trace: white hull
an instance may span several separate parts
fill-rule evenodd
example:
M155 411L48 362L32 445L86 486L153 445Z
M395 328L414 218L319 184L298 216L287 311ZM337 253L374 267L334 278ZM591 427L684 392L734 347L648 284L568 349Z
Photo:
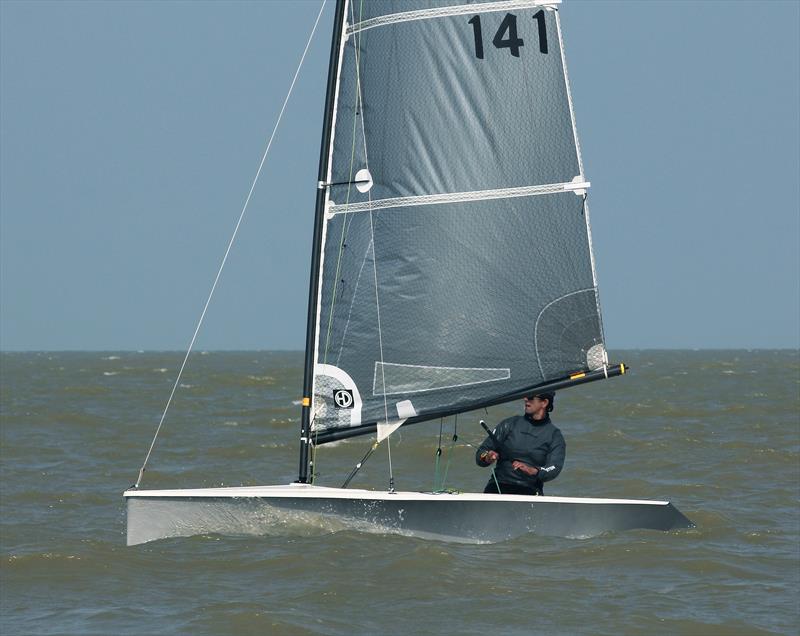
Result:
M159 539L204 534L271 534L282 525L294 522L315 524L330 529L350 529L472 543L495 542L509 539L528 533L550 536L585 538L612 531L635 529L667 530L692 527L692 523L669 502L661 501L458 493L385 492L330 488L301 484L281 486L166 490L131 490L124 492L127 503L127 545L134 545Z

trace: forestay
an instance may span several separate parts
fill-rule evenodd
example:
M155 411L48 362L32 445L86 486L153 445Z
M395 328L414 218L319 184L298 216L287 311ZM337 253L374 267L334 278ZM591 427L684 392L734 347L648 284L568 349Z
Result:
M495 2L357 1L345 7L334 96L324 204L315 327L313 392L310 406L312 440L333 431L375 423L400 424L410 418L423 419L468 410L578 372L603 368L606 362L585 195L589 185L583 171L572 108L556 4L520 0Z

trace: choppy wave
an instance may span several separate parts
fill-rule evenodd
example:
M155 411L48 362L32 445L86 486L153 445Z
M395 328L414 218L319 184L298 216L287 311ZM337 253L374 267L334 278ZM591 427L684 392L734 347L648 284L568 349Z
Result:
M692 530L664 533L640 531L569 540L527 535L501 544L467 545L388 533L387 529L294 515L248 532L171 539L126 549L123 491L135 481L182 359L178 352L2 354L0 492L0 631L4 634L436 633L671 634L796 634L800 625L796 595L800 585L800 490L800 357L797 352L662 351L618 353L632 368L631 375L559 393L554 419L567 437L568 455L566 469L547 489L548 494L670 500L697 525ZM302 354L269 352L206 353L191 359L155 446L142 485L147 488L282 484L296 480ZM509 405L459 417L455 444L453 418L443 421L438 469L439 422L404 428L390 438L394 483L397 490L428 490L438 485L463 491L482 489L489 475L474 464L474 448L483 440L478 418L494 423L519 409ZM313 456L317 484L339 486L372 443L366 436L320 447ZM389 483L387 446L384 442L359 472L353 486L386 490Z

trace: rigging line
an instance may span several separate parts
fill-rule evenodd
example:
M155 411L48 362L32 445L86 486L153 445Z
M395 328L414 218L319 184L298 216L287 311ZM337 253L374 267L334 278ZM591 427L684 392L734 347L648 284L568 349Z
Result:
M319 433L315 432L314 442L311 446L311 454L310 469L311 467L309 478L310 483L313 485L315 480L316 462L317 445L316 442L318 434Z
M259 178L286 107L292 92L321 17L327 0L322 0L322 3L287 93L263 155L224 255L186 353L150 446L133 488L138 488L169 408L181 379L184 370L223 270Z
M367 204L369 209L370 227L370 233L373 255L373 275L375 286L375 295L380 357L384 403L385 423L389 425L388 410L388 404L386 394L384 362L379 296L379 290L377 278L377 252L374 231L371 190L367 192L368 198ZM359 32L354 40L355 65L358 113L361 119L365 164L367 170L369 170L369 165L364 118L363 98L360 73L360 44L362 36ZM363 0L361 0L359 6L359 21L363 13ZM391 470L391 451L389 450L390 472ZM354 12L350 12L354 20Z
M433 491L435 492L438 490L440 458L442 453L441 446L442 437L443 431L443 423L444 419L443 416L440 420L440 427L438 444L436 452L434 479Z
M336 271L334 279L334 284L331 299L331 306L328 318L328 324L326 332L325 348L324 353L324 362L327 363L327 356L329 348L333 314L336 300L336 296L339 279L340 266L344 248L347 229L349 225L348 221L352 219L347 219L342 225L342 231L337 259ZM359 110L358 96L354 108L351 152L347 192L345 205L349 206L353 183L353 176L357 126ZM352 15L352 4L351 6L351 17Z
M330 346L333 316L336 304L342 258L348 229L353 219L349 218L342 225L342 230L339 245L333 288L331 295L330 308L328 317L323 356L323 362L327 365L327 358ZM349 205L353 184L354 162L356 142L356 131L358 116L358 100L354 106L351 154L347 186L346 205ZM318 434L318 429L315 433L315 442L312 454L312 463L316 458L316 442ZM338 366L344 341L344 334L337 359ZM325 185L343 185L330 183ZM313 470L311 476L313 484ZM353 477L351 476L346 483ZM355 298L354 294L353 303Z
M491 464L490 467L491 476L494 481L497 488L497 493L502 494L496 477L495 470L495 464ZM469 442L464 442L468 447L473 448L477 451L480 447L474 445ZM488 416L488 409L484 409L487 414Z
M355 466L351 471L345 480L341 487L346 489L353 478L367 460L372 454L378 446L379 442L375 441L363 457Z
M372 247L372 242L371 240L365 251L364 259L362 259L358 274L355 280L346 323L342 332L341 339L339 345L339 350L335 366L339 366L344 347L344 343L346 339L349 326L351 320L356 299L356 295L361 281L363 272L369 252Z
M388 404L386 392L384 354L382 339L382 333L378 283L377 274L377 248L374 230L373 212L370 208L369 212L370 224L370 234L373 256L373 276L375 288L376 313L381 369L382 391L383 395L385 422L389 425L388 410ZM356 35L358 41L355 47L357 99L363 132L362 136L364 147L365 163L368 171L369 165L363 110L363 96L361 88L360 69L360 49L361 33ZM368 191L368 206L372 207L372 194ZM360 1L359 20L363 12L363 0ZM390 444L386 443L389 450L390 473L391 471L391 455Z
M444 474L442 480L442 489L444 489L444 485L446 481L453 454L453 452L455 445L458 440L457 426L458 422L458 414L455 414L454 423L454 430L452 438L450 447L448 450L448 458L445 467Z
M388 456L389 476L389 492L392 493L395 491L394 484L393 472L392 467L391 442L391 435L386 437L387 445Z
M375 286L375 295L377 323L381 368L385 423L389 424L385 377L384 352L382 338L381 318L379 296L379 289L377 275L377 247L375 239L371 191L367 191L368 199L370 226L370 232L373 254L373 275ZM360 46L362 35L359 31L354 39L354 45L356 76L357 104L361 122L365 164L367 170L369 171L369 164L364 117L363 98L360 73ZM387 438L387 445L389 476L389 491L394 493L394 483L391 450L390 434ZM359 22L363 14L363 0L359 4Z
M491 467L491 475L495 483L497 490L498 495L499 494L503 494L502 493L496 476L494 464Z
M313 431L314 438L311 447L311 455L310 466L311 468L309 477L310 479L310 483L313 485L315 479L317 444L319 432L318 428L315 429L314 424L316 418L317 412L313 412L310 416L309 425L309 429Z

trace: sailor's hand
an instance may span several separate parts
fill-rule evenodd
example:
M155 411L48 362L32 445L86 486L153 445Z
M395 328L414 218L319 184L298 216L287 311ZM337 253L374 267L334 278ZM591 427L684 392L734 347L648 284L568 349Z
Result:
M528 465L518 460L516 460L512 463L512 467L514 470L518 470L530 476L534 476L538 474L538 468Z
M481 460L490 464L496 462L499 457L498 453L492 450L488 450L481 454Z

